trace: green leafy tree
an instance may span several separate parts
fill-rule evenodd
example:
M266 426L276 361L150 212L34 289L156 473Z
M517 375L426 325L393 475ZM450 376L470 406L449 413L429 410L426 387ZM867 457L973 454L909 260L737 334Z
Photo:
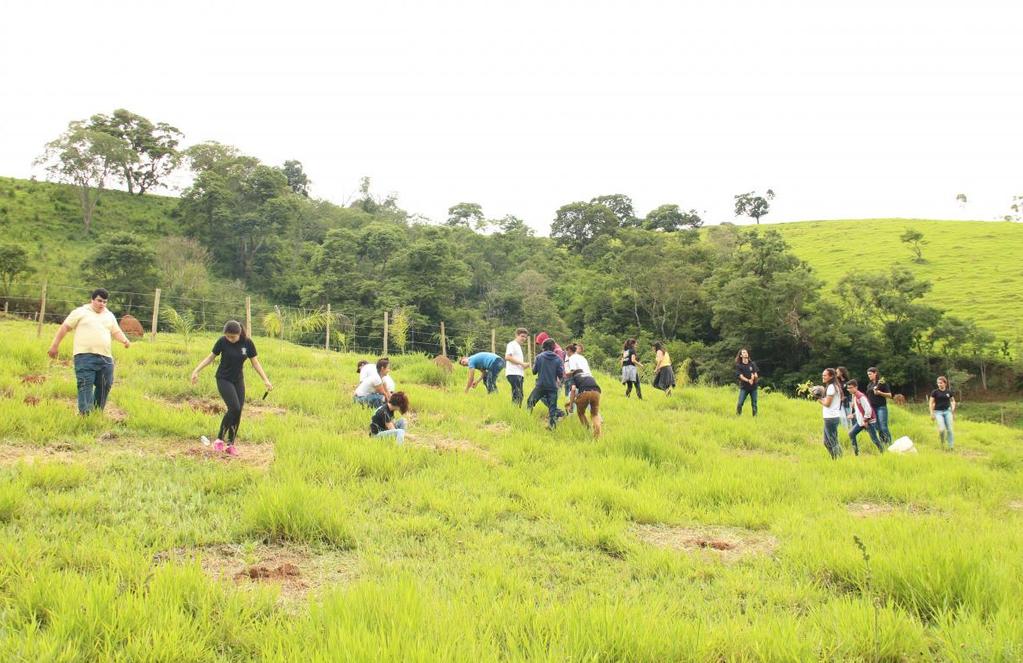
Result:
M682 211L677 204L665 204L649 212L642 224L643 228L648 230L668 232L675 232L687 229L697 229L704 223L695 210Z
M900 237L901 241L910 246L914 256L914 262L919 263L925 262L922 253L923 246L927 243L922 232L915 229L907 229Z
M1003 217L1005 221L1015 222L1019 222L1023 221L1023 195L1014 195L1011 203L1009 207L1010 212Z
M304 197L309 197L309 186L311 182L304 171L302 163L296 160L289 160L284 162L282 170L287 179L288 185L293 192Z
M444 225L455 227L461 227L479 230L483 228L486 224L484 214L480 205L476 203L471 203L463 202L452 206L448 210L448 218Z
M48 173L59 181L70 183L76 188L81 206L83 223L86 234L90 234L94 212L108 179L117 173L122 164L135 162L138 158L120 139L107 133L90 128L85 122L75 121L68 124L67 130L57 138L47 144L44 153L34 162L45 167Z
M18 279L34 271L29 262L29 256L23 247L13 244L0 244L0 286L5 303L9 296L11 288Z
M183 134L179 129L163 122L155 124L145 117L124 109L117 109L110 115L96 114L90 120L89 128L109 135L121 141L126 158L119 161L115 166L130 192L142 195L148 190L163 185L163 179L179 166L181 156L177 149Z
M736 216L747 216L754 219L758 225L761 218L769 213L770 209L770 203L775 197L774 191L769 188L764 196L760 196L754 191L739 194L734 197L735 201L734 211Z
M555 219L551 226L550 236L559 244L573 250L581 250L591 243L599 236L612 236L618 231L619 219L609 207L603 205L583 202L574 202L558 208Z
M94 249L81 264L82 275L86 281L114 290L127 293L128 310L140 296L153 291L158 284L158 276L155 251L134 234L125 232L118 232L107 237L104 241L97 243Z
M630 197L623 194L613 194L594 197L589 204L603 206L610 211L615 217L619 228L633 227L637 226L639 221L635 216L633 203Z

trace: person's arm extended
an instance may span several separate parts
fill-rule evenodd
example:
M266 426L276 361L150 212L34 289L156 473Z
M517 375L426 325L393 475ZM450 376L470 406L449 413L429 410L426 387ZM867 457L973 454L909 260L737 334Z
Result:
M933 420L935 417L935 400L932 395L929 399L929 408L930 416Z
M126 348L130 347L131 343L127 337L118 325L115 325L114 330L112 333L113 338L117 340L120 343Z
M47 353L52 358L56 358L59 350L59 346L63 339L72 328L65 323L62 323L55 336Z
M194 384L197 382L199 374L205 367L213 363L215 359L215 355L211 353L201 361L196 367L193 371L191 375L191 383Z
M273 390L273 386L266 374L257 357L252 357L251 362L253 367L262 379L267 391Z
M465 393L468 393L475 385L474 383L475 369L470 367L468 370L468 377L467 384L465 389Z
M954 414L957 406L954 398L953 396L950 400L950 411Z

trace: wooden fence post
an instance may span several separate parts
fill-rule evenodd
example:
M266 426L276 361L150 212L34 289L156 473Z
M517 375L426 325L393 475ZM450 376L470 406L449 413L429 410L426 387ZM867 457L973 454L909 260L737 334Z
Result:
M383 351L382 356L388 356L388 313L386 310L384 313L383 342Z
M159 313L159 309L161 294L161 289L156 287L154 298L153 310L151 328L151 340L155 342L157 335Z
M332 304L328 303L326 309L327 313L326 326L325 349L329 351L330 347L330 331L331 309L331 305Z
M496 329L492 328L491 331L491 352L496 354Z
M444 321L440 321L440 335L441 351L441 355L445 357L447 356L446 342L445 325Z
M248 338L252 338L251 309L251 296L246 296L245 302L246 316L246 335Z
M39 316L37 327L37 338L41 337L42 328L45 320L45 316L47 293L47 281L45 278L42 286Z

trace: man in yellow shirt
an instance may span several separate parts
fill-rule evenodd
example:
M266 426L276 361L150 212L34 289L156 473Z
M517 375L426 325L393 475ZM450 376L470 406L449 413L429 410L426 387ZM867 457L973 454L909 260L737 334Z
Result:
M68 332L74 330L73 348L74 366L77 384L79 413L85 416L95 408L103 410L114 379L114 363L111 351L111 339L113 335L126 348L130 347L130 342L118 325L115 317L106 307L109 294L104 288L93 290L90 302L73 310L67 317L59 329L48 351L50 358L57 358L60 343Z

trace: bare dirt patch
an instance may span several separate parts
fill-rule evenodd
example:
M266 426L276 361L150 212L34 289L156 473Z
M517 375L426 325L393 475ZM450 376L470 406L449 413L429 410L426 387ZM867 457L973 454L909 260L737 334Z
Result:
M874 517L878 517L898 512L913 514L920 514L933 513L935 509L926 505L916 504L897 504L886 502L864 501L851 502L847 504L847 508L852 515L865 518Z
M685 552L707 551L725 561L732 562L747 556L756 555L770 555L777 547L778 541L767 533L740 528L720 526L704 526L684 527L659 525L636 525L633 530L639 540L652 546Z
M1023 509L1023 500L1013 500L1008 503L1008 508L1019 511Z
M166 455L170 457L183 457L212 462L218 462L230 465L239 465L257 468L263 470L269 469L274 461L274 445L269 443L257 444L238 443L237 447L239 454L235 456L216 451L197 442L189 443L174 442L166 447Z
M22 384L42 384L47 380L47 376L39 374L28 374L21 377Z
M437 355L433 360L434 364L442 369L448 373L451 373L453 369L453 362L445 356L441 355Z
M358 575L358 558L353 552L317 551L299 546L277 545L252 545L225 544L194 548L180 548L160 553L154 557L154 563L181 562L198 560L204 571L212 578L231 583L240 588L249 589L260 586L275 585L280 588L282 601L289 602L302 600L321 589L333 585L351 583Z
M485 449L467 440L452 439L429 433L417 433L406 436L406 445L430 449L442 453L449 452L473 454L492 464L496 464L500 462L498 458Z
M504 434L511 431L511 427L508 423L499 421L485 424L482 429L489 433L494 434Z
M105 408L104 412L107 417L117 423L122 423L128 419L128 414L123 410L115 406L108 406Z
M34 446L0 445L0 466L9 466L24 463L29 466L38 463L50 463L54 462L67 463L91 459L97 456L89 450L77 448L68 443L58 442L47 446Z
M32 406L36 406L39 404L40 400L37 396L29 395L24 398L23 402L27 405Z

